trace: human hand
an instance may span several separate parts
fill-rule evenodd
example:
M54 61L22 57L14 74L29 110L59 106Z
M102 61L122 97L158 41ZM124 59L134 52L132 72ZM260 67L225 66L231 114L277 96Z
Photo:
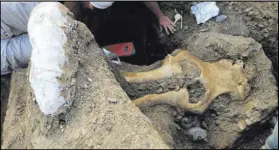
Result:
M162 26L165 30L168 35L169 35L169 31L171 31L173 34L176 30L175 29L176 25L166 16L161 16L160 18L159 16L159 20L160 28Z

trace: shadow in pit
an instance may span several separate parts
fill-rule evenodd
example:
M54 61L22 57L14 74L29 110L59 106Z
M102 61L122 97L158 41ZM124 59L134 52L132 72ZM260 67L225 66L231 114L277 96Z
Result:
M162 42L169 38L165 33L164 36L160 36L158 20L152 12L141 2L115 2L112 6L106 9L101 9L85 10L84 13L88 15L86 20L82 20L87 26L95 37L96 41L100 47L125 42L133 42L136 51L135 55L129 57L125 57L119 58L123 61L131 64L140 65L149 65L159 60L162 60L168 54L172 52L177 46L173 44L169 43Z
M9 74L10 75L5 75L1 76L1 104L0 102L1 106L1 146L2 144L2 138L3 140L2 135L3 125L6 113L9 96L10 88L11 75Z
M271 125L270 120L272 117L263 123L260 122L256 123L247 130L242 134L243 136L237 140L232 148L235 149L260 149L265 143L265 141L272 132L271 129L272 129L275 127ZM274 113L272 113L268 116L274 116L275 111Z

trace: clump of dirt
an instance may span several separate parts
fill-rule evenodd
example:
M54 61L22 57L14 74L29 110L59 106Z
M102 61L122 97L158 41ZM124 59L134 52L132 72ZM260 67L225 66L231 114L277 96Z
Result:
M189 101L192 103L196 103L200 101L197 100L201 100L204 95L206 91L205 87L201 83L197 81L197 83L189 86L188 87L190 97Z

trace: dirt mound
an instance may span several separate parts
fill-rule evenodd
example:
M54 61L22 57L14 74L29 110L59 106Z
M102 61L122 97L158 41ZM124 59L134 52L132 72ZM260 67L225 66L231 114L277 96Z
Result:
M149 121L131 101L115 79L114 75L109 69L109 65L105 59L101 50L95 42L92 35L85 25L79 22L74 21L75 23L71 26L72 30L65 30L67 37L68 48L73 49L78 53L71 56L79 59L79 66L76 76L75 74L77 89L72 106L67 113L55 117L45 116L41 113L35 101L27 79L28 69L15 71L13 72L10 95L8 103L6 115L3 127L3 141L2 148L169 148L162 140Z
M252 130L255 125L264 123L271 115L278 106L276 81L271 71L272 67L271 61L265 55L261 45L253 39L240 36L234 36L217 33L210 32L206 33L200 33L194 35L184 42L183 47L202 60L209 62L214 62L223 59L229 59L235 62L242 61L244 65L243 71L248 80L249 85L251 89L245 100L240 101L232 100L228 94L223 94L217 97L209 107L205 113L203 114L204 118L202 122L203 126L208 132L208 145L214 148L226 148L234 146L235 142L245 136L246 130ZM167 91L179 89L186 80L182 79L178 76L171 76L173 77L161 80L143 83L126 83L122 84L124 89L132 99L138 97L153 93L163 93ZM172 138L180 134L173 122L174 122L174 118L173 114L177 115L174 110L164 106L157 106L153 107L143 108L142 111L150 118L157 128L159 132L163 129L168 132L168 134L164 133L164 139L169 143L173 143L172 146L177 147L173 142L169 142L171 138L168 136L172 135ZM126 72L125 68L130 71L134 72L151 70L158 67L162 63L158 62L153 65L146 67L132 66L128 64L120 69ZM162 110L165 110L165 115L162 115ZM166 107L164 108L156 109L156 107ZM166 120L170 121L168 125L166 124ZM164 119L157 119L161 117L166 117ZM164 120L161 124L160 120ZM174 141L178 141L176 138Z
M191 12L191 6L199 2L160 2L161 9L167 16L174 20L174 8L183 15L183 29L178 28L174 35L170 37L165 41L171 45L175 44L174 48L180 48L184 40L190 37L194 34L204 31L213 32L217 32L227 34L240 36L251 37L261 44L266 55L272 61L273 67L273 73L278 80L278 12L278 2L265 2L261 3L247 2L216 2L216 4L220 9L220 14L226 15L227 19L221 22L216 22L214 18L211 19L205 23L200 25L196 24L195 16Z

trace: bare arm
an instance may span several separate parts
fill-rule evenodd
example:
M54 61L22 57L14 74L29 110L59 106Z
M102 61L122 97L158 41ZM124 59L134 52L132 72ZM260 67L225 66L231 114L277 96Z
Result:
M143 2L147 8L153 12L158 19L159 20L159 24L164 28L167 34L169 34L168 30L172 32L173 34L175 30L175 25L168 17L164 15L162 11L161 11L159 6L157 2L149 2L145 1L147 2Z
M142 2L146 5L146 7L152 11L155 15L158 19L159 18L163 16L164 16L163 12L161 11L159 6L157 2L145 1L146 2Z

